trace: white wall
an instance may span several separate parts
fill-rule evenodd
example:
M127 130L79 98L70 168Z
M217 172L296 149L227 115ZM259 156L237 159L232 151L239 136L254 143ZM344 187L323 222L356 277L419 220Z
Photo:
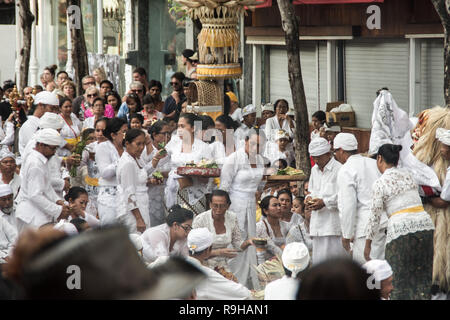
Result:
M3 85L3 81L10 79L13 80L15 79L15 48L16 44L15 33L15 25L0 25L0 38L2 39L2 43L7 44L3 50L0 50L0 85Z

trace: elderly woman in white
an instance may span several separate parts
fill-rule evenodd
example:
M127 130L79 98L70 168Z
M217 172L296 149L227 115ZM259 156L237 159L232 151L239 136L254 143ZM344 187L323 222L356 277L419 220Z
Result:
M140 157L145 145L145 134L142 130L136 129L131 129L126 132L125 141L126 150L122 155L118 163L116 172L118 184L117 201L118 199L117 216L118 221L124 224L129 229L130 233L143 232L150 227L150 219L148 207L149 201L147 191L147 174L144 163Z
M228 264L229 258L234 258L239 250L244 250L254 243L250 239L243 241L238 224L236 214L228 210L231 202L228 193L219 189L212 192L210 205L211 209L195 217L193 223L193 228L207 228L213 235L213 240L210 258L205 262L210 268L218 270L222 269L227 272L231 272Z
M127 129L127 123L125 120L118 118L113 118L108 120L106 127L103 133L108 140L97 145L95 155L95 159L99 172L99 191L97 201L99 218L102 225L110 224L116 222L117 198L116 196L118 183L116 173L119 160L124 151L123 146L124 135Z
M264 148L265 138L263 133L257 129L251 131L245 139L245 147L238 150L227 157L222 168L220 180L221 180L220 189L228 192L230 196L231 202L230 211L236 212L242 239L247 239L255 237L256 233L256 199L255 195L257 191L262 191L264 184L262 181L264 170L264 161L260 153ZM252 246L232 260L230 264L231 269L240 282L245 285L250 278L252 288L259 288L259 283L256 273L250 266L256 264L256 249Z
M281 129L288 133L289 137L293 137L292 129L294 129L295 125L293 121L288 118L286 114L289 109L287 100L280 99L275 102L274 106L275 110L275 116L272 117L266 120L265 127L265 133L268 140L273 142L275 141L276 133Z
M330 152L331 147L327 140L320 137L312 140L309 145L309 152L313 159L315 164L311 171L311 175L309 181L309 188L310 194L305 198L306 210L312 210L310 225L310 235L313 239L313 248L312 263L316 264L335 256L345 256L346 252L341 243L341 228L338 207L338 194L337 175L342 165L334 159Z

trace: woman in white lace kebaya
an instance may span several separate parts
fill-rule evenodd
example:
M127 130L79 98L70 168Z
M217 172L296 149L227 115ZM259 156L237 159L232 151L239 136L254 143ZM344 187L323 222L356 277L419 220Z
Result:
M371 243L378 231L382 213L387 212L389 217L387 229L386 250L386 259L393 269L394 277L393 283L394 289L391 296L393 300L399 299L406 300L429 299L432 280L433 248L433 235L434 225L428 213L424 211L418 191L418 187L410 173L404 169L398 169L399 152L403 148L399 145L385 144L379 148L377 156L377 167L383 175L373 183L371 213L366 230L366 244L364 254L366 260L370 260Z
M127 129L127 123L125 120L118 118L112 118L107 121L106 127L103 133L108 140L104 142L99 143L96 148L95 159L99 172L99 191L97 200L99 217L102 226L116 222L116 214L117 202L116 198L117 188L117 182L116 171L119 160L124 150L123 147L123 143L124 135Z
M275 196L267 196L261 201L260 205L263 217L256 225L256 234L258 238L263 238L267 239L267 244L265 249L257 248L258 265L275 256L281 257L285 244L286 237L289 231L290 223L281 220L282 214L280 202Z
M167 186L165 190L166 202L167 207L171 207L174 204L179 204L185 206L195 214L199 214L205 211L207 207L205 195L212 189L212 179L196 177L183 177L176 174L176 169L192 162L196 163L204 159L210 160L212 158L209 145L199 139L194 138L194 122L201 121L194 113L182 113L178 121L177 136L173 137L166 147L166 149L170 157L172 169L167 180Z
M160 120L153 123L149 130L149 133L152 139L153 149L148 157L150 160L146 166L147 172L150 179L150 184L148 185L149 207L150 223L152 227L165 223L166 214L167 210L165 206L164 191L166 185L168 172L171 170L170 157L165 151L164 146L171 140L171 132L167 122ZM152 176L157 171L163 174L163 179L158 179Z
M245 146L239 149L226 158L222 168L220 180L220 189L228 192L230 196L231 202L230 211L236 212L242 239L249 239L256 236L256 200L255 195L257 191L262 191L264 186L262 179L264 171L264 160L261 154L264 149L265 137L263 132L258 129L250 130L249 134L245 139ZM259 289L259 283L257 275L252 266L256 266L256 249L252 246L243 252L238 254L230 263L231 270L242 284L247 285L247 281L250 280L249 288Z
M169 209L168 215L166 219L166 223L148 229L142 234L141 238L143 246L143 258L148 263L154 262L158 257L175 255L188 256L189 252L186 239L192 227L193 213L189 210L182 208L177 204Z
M232 272L228 264L229 258L234 258L239 250L245 250L253 243L251 239L243 241L239 228L237 220L236 213L232 212L228 210L231 202L228 193L219 189L212 192L211 201L210 205L211 209L195 217L193 224L193 228L206 228L213 234L213 241L211 254L207 261L207 265L211 268L219 272Z
M118 184L117 191L117 218L119 222L123 224L129 229L130 233L143 232L150 227L150 217L148 214L149 201L147 191L147 174L144 163L140 157L145 146L145 133L139 129L131 129L126 132L125 141L126 150L122 155L118 163L116 172Z

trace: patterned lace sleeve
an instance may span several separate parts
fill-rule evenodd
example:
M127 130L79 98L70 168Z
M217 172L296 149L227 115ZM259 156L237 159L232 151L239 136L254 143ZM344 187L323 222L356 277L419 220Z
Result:
M384 205L385 199L383 189L383 179L379 179L373 184L372 196L371 211L369 219L366 230L366 238L373 240L377 233L379 228L381 217L384 211Z
M241 234L236 216L231 215L229 218L233 220L230 222L232 226L231 239L231 241L233 248L237 249L241 249L240 248L244 240L247 240L241 238Z

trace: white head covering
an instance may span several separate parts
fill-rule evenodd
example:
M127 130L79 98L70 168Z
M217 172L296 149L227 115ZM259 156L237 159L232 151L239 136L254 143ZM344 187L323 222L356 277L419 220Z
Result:
M187 242L189 249L191 253L200 252L206 249L212 245L213 241L213 236L211 232L206 228L195 228L190 231L187 238Z
M333 143L334 149L338 149L342 148L345 151L350 151L357 150L358 148L358 143L354 135L350 133L338 133L334 139Z
M317 137L312 140L309 145L308 149L311 156L320 156L330 151L331 147L327 140L321 137Z
M388 279L389 277L393 275L393 272L391 267L386 260L379 260L375 259L367 262L363 265L363 267L369 274L373 274L374 277L376 281L380 281Z
M13 194L13 191L10 185L8 184L0 184L0 197L3 197L8 195Z
M78 234L78 231L75 226L71 223L63 219L64 220L60 220L53 228L64 232L69 235L73 235Z
M287 244L284 249L282 255L282 260L284 267L292 272L292 276L296 278L296 274L306 269L309 264L310 258L308 249L304 243L296 242L292 242Z
M60 135L55 129L48 128L46 129L42 129L37 132L35 136L36 140L36 142L43 143L52 146L58 146L62 143L62 139Z
M275 141L279 141L278 140L283 138L288 139L290 139L290 137L288 133L284 130L278 130L275 136Z
M143 246L141 238L139 234L129 234L130 239L131 241L138 251L139 251L143 249Z
M443 128L437 128L436 133L436 137L438 140L446 145L450 146L450 130L447 130Z
M341 132L341 127L337 125L329 127L327 126L325 127L325 131L336 132Z
M250 104L246 106L242 109L242 117L244 117L250 114L255 113L256 113L256 109L254 105Z
M57 95L51 92L47 91L42 91L38 93L37 93L34 99L34 104L36 104L36 105L40 103L42 104L55 105L59 105L59 101Z
M52 112L45 112L43 116L39 119L39 128L43 129L48 128L54 129L57 130L63 128L64 124L64 122L63 118L59 115Z
M16 159L15 155L11 151L10 152L8 148L5 148L0 151L0 161L1 161L6 158L11 158Z
M268 103L264 105L263 105L262 109L262 113L264 111L268 111L275 112L274 109L274 105L272 103Z

